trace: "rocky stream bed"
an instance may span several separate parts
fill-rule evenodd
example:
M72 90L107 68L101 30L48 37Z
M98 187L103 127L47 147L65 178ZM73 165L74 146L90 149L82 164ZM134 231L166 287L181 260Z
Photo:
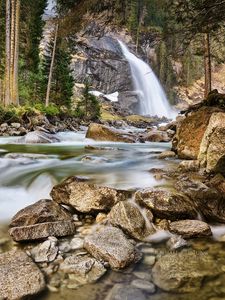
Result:
M225 233L225 212L224 205L225 181L222 167L224 146L222 137L224 112L206 109L202 113L202 122L191 113L192 122L187 122L187 118L180 118L179 122L149 130L136 129L132 128L121 130L97 124L91 124L85 137L83 132L52 135L43 131L33 132L22 138L1 138L0 177L1 226L0 231L0 299L21 299L28 296L33 299L126 300L215 299L225 299L225 253L224 249ZM193 126L197 127L200 140L193 138L194 142L190 142L193 131ZM182 125L187 133L180 138ZM175 134L172 152L170 140ZM216 147L209 146L217 138ZM206 115L209 124L204 127ZM182 154L186 160L181 162Z

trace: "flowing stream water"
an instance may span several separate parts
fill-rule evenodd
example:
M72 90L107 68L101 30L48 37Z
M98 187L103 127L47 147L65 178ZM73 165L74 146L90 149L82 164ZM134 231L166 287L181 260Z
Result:
M133 81L134 87L136 90L140 103L140 114L145 115L164 117L170 118L174 118L176 113L171 107L168 101L165 93L158 79L149 65L130 52L126 45L122 42L118 41L121 47L123 53L130 65Z
M85 132L72 133L72 132L57 134L62 142L55 144L40 144L28 145L16 143L16 138L0 138L0 242L2 237L7 237L7 225L14 214L20 209L43 198L49 198L49 193L54 185L70 175L88 176L92 182L116 188L134 190L148 187L161 186L172 187L173 181L157 180L149 170L153 168L172 168L177 166L177 161L171 160L157 160L157 154L170 148L170 143L127 144L123 143L97 142L85 139ZM169 253L164 243L170 236L166 231L159 231L151 237L148 244L139 244L144 254L144 258L139 264L133 265L125 271L108 271L106 275L95 284L89 284L74 290L63 287L56 293L47 293L37 297L38 300L105 300L108 293L115 284L121 284L127 287L137 278L135 274L145 274L149 279L153 253ZM206 251L212 255L225 258L224 243L206 239L192 241L192 251ZM164 300L179 299L183 300L200 299L225 299L223 298L208 298L204 296L197 298L199 294L188 294L181 297L177 294L166 294L158 290L154 296L150 295L143 299ZM213 281L207 281L201 292L206 294L217 295L218 291L212 290ZM218 238L224 233L224 228L213 227L214 236ZM217 279L217 288L221 294L223 283L223 277ZM87 147L90 145L95 147ZM121 298L117 299L126 300Z
M40 199L44 198L48 198L53 185L67 177L73 175L77 175L88 176L94 182L99 184L122 189L134 189L152 186L159 184L149 171L152 168L163 168L172 162L163 162L155 158L157 153L169 149L170 145L166 143L133 144L117 143L99 143L85 139L85 132L75 133L71 133L58 134L62 142L55 144L24 145L15 143L15 138L0 138L0 218L1 222L9 220L19 209ZM93 145L97 147L103 147L103 150L89 150L87 145ZM8 204L13 202L13 206Z

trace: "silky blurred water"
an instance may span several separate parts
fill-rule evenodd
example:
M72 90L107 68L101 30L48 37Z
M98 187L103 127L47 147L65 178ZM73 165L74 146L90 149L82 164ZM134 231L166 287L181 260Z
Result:
M92 181L99 184L121 189L136 189L155 186L164 183L155 180L153 176L149 171L152 168L164 168L175 163L172 161L161 161L156 158L157 154L170 148L170 143L164 143L130 144L123 143L95 142L91 140L85 139L85 132L74 133L70 132L57 134L62 142L55 144L38 144L32 145L16 144L16 138L0 138L0 222L8 221L18 210L40 199L48 198L53 185L72 175L80 175L89 177ZM88 144L98 149L88 149Z

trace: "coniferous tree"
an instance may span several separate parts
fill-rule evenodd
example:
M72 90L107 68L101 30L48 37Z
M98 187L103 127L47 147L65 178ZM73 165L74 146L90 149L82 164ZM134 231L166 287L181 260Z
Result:
M97 99L94 95L90 94L90 86L87 80L85 83L85 86L82 97L81 98L77 105L76 112L77 116L84 118L86 120L97 120L101 116L100 107L99 103Z
M54 103L59 106L64 105L70 107L72 95L73 95L73 90L74 82L72 74L70 67L70 62L71 60L67 43L60 38L58 38L56 47L55 48L55 53L54 64L52 64L52 55L54 47L55 42L53 39L56 37L53 37L49 44L47 48L41 64L41 79L42 77L41 90L42 97L44 100L49 83L51 86L49 96L49 103ZM50 84L49 77L49 73L52 66L51 84Z

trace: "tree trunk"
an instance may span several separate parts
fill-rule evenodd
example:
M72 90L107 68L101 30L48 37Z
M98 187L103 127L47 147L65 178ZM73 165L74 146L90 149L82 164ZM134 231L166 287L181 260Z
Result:
M4 105L7 106L11 103L10 86L10 21L11 23L10 16L10 0L6 0L6 42L5 57L6 55L5 62L5 94Z
M211 64L211 57L210 40L210 35L209 33L205 33L204 36L204 56L205 74L205 98L207 97L209 93L212 89L212 81Z
M15 0L11 0L11 24L10 41L10 88L11 100L13 103L14 89L14 85L13 81L14 75L14 61L15 37Z
M49 104L50 93L51 87L52 77L53 73L54 63L55 58L56 48L58 33L58 26L59 26L57 22L55 30L55 35L53 49L51 62L49 75L48 82L47 90L46 99L45 105L48 106Z
M18 69L19 51L19 39L20 21L20 0L17 0L16 3L16 7L15 26L15 38L14 53L14 57L13 82L13 102L15 105L19 105L19 100L18 81Z

